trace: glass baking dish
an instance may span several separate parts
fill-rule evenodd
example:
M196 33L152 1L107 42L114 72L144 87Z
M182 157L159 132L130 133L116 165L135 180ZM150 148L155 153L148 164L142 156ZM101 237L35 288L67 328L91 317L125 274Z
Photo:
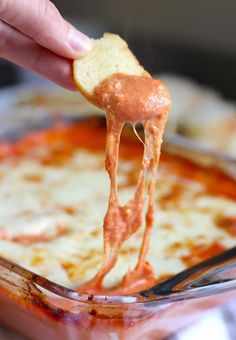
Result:
M82 294L59 285L29 271L7 260L0 258L0 322L14 329L32 339L48 340L57 339L69 340L80 339L88 340L129 339L161 339L196 320L203 312L224 302L231 298L236 296L236 261L231 259L227 266L214 267L213 270L207 271L199 281L195 272L188 278L184 273L178 276L176 283L171 286L166 285L164 290L158 290L158 286L129 296L103 296ZM47 127L56 121L76 121L86 119L81 115L75 114L43 111L38 115L22 110L4 116L0 120L0 139L17 140L28 131ZM201 265L195 270L199 275L207 268ZM169 149L173 146L179 151L173 140L166 145ZM236 250L232 249L231 253L235 254ZM213 154L214 160L217 161L217 157Z

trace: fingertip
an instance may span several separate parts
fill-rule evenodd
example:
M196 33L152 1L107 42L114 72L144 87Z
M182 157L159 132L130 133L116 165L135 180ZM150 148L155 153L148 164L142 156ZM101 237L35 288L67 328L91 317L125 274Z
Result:
M54 61L55 63L55 68L53 71L51 68L52 73L48 74L47 77L54 82L66 89L72 91L78 91L73 79L72 69L72 65L70 60L57 57Z
M79 31L77 30L72 26L71 25L68 35L68 41L71 48L73 49L75 58L83 55L90 51L92 47L92 43L91 39Z
M74 80L69 80L65 83L63 84L65 85L62 84L63 87L68 90L72 91L77 92L78 90L73 81Z

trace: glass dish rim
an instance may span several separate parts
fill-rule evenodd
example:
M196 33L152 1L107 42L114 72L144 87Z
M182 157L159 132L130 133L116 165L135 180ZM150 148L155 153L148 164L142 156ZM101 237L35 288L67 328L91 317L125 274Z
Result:
M146 297L140 292L127 295L105 295L81 293L80 292L63 286L29 270L11 261L0 257L0 268L2 267L19 276L24 279L28 280L32 284L39 286L48 292L65 299L82 304L97 306L102 306L117 307L126 305L127 306L133 306L144 305L147 307L151 307L158 306L181 301L203 298L221 293L228 292L236 289L236 278L214 283L209 285L192 287L185 283L187 282L183 274L190 270L188 269L173 276L182 278L182 281L176 286L183 284L182 289L170 291L164 294L160 291L160 295L158 292L152 293L153 288L155 288L155 285L146 290ZM234 260L233 265L236 266L236 247L228 249L228 252L234 252ZM203 268L203 263L209 262L207 260L195 266L190 268L191 269L195 267ZM159 283L164 285L168 280L168 279ZM227 252L227 251L218 255L219 258ZM214 257L208 260L216 259ZM187 289L183 288L187 285ZM147 295L151 292L150 296Z

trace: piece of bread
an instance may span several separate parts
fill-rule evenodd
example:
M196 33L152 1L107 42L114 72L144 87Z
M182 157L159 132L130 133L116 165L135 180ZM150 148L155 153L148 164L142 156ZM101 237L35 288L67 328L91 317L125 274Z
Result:
M112 75L118 73L124 73L130 75L143 75L148 74L140 64L128 47L127 43L117 35L109 33L105 33L101 39L93 40L93 47L87 54L74 61L73 68L73 75L75 83L79 90L87 99L93 103L93 99L92 97L94 88L102 81Z

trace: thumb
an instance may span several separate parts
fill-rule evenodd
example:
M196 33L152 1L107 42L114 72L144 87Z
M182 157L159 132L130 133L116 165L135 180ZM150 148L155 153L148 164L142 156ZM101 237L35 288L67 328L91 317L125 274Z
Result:
M73 59L87 52L91 47L91 42L88 37L76 29L66 21L64 20L55 6L51 1L47 0L0 0L0 18L7 23L31 38L42 46L63 57Z

